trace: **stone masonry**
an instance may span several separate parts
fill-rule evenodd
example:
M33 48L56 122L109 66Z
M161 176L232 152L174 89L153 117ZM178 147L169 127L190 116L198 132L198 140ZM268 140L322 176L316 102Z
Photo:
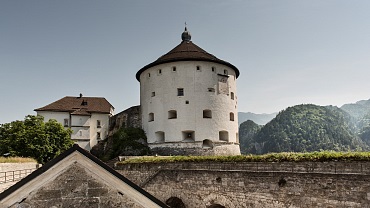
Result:
M114 187L110 187L93 177L93 175L76 163L70 167L52 181L51 181L45 186L32 193L20 203L15 204L10 208L23 207L36 207L40 208L59 207L78 207L101 208L121 207L130 208L142 208L142 206L136 203L122 193L118 192Z
M116 170L137 184L156 197L165 202L170 198L176 197L182 200L187 208L209 208L215 203L229 208L262 207L270 208L281 207L354 207L363 208L370 207L370 162L288 162L274 163L252 162L225 163L219 162L203 162L199 163L191 162L183 163L135 164L117 165Z

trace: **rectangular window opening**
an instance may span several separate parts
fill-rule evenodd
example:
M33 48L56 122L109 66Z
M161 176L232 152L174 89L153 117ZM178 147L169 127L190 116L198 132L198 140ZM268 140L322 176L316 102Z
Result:
M184 88L177 88L177 96L184 96Z
M68 127L69 125L69 119L64 119L64 127Z

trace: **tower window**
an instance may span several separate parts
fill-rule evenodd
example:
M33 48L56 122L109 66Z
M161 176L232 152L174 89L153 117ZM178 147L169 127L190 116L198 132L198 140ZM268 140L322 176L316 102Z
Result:
M172 71L175 72L176 72L176 67L174 67L176 66L172 67Z
M185 142L191 142L195 141L195 132L193 131L182 131L182 135L184 143Z
M214 67L212 67L212 72L215 72L216 68Z
M234 92L231 92L231 99L234 100Z
M101 128L101 121L99 120L97 120L97 128Z
M161 131L157 131L156 133L155 131L156 141L160 143L165 142L165 132Z
M212 118L212 111L207 109L208 110L203 110L203 118Z
M185 104L189 104L189 101L187 100L186 99Z
M224 75L228 75L228 72L225 68L224 73Z
M199 71L201 71L201 67L200 66L196 66L196 70Z
M148 73L148 77L150 77L150 73Z
M154 121L154 113L149 113L148 118L148 120L149 122Z
M228 142L229 140L228 132L226 131L219 131L219 139L220 141L224 141Z
M184 96L184 89L182 88L177 88L177 96Z
M168 119L176 119L177 117L177 111L175 110L171 110L169 111L168 112Z
M162 70L160 69L158 69L158 73L159 75L162 74Z
M151 94L152 98L153 97L155 96L155 92L153 91Z
M230 112L230 121L234 121L234 113Z

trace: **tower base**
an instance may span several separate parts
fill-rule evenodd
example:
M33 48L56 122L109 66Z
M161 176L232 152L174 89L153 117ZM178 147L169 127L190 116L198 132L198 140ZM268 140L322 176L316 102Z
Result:
M148 144L151 150L152 154L156 155L155 154L164 156L175 155L187 155L199 156L222 155L240 155L240 148L238 143L228 142L213 142L212 145L205 145L204 142L198 141L200 142L174 142L156 143L152 143Z

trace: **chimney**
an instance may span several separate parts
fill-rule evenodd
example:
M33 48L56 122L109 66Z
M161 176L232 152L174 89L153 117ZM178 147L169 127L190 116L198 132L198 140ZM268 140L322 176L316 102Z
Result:
M82 96L82 93L80 93L79 98L82 98L83 94Z

